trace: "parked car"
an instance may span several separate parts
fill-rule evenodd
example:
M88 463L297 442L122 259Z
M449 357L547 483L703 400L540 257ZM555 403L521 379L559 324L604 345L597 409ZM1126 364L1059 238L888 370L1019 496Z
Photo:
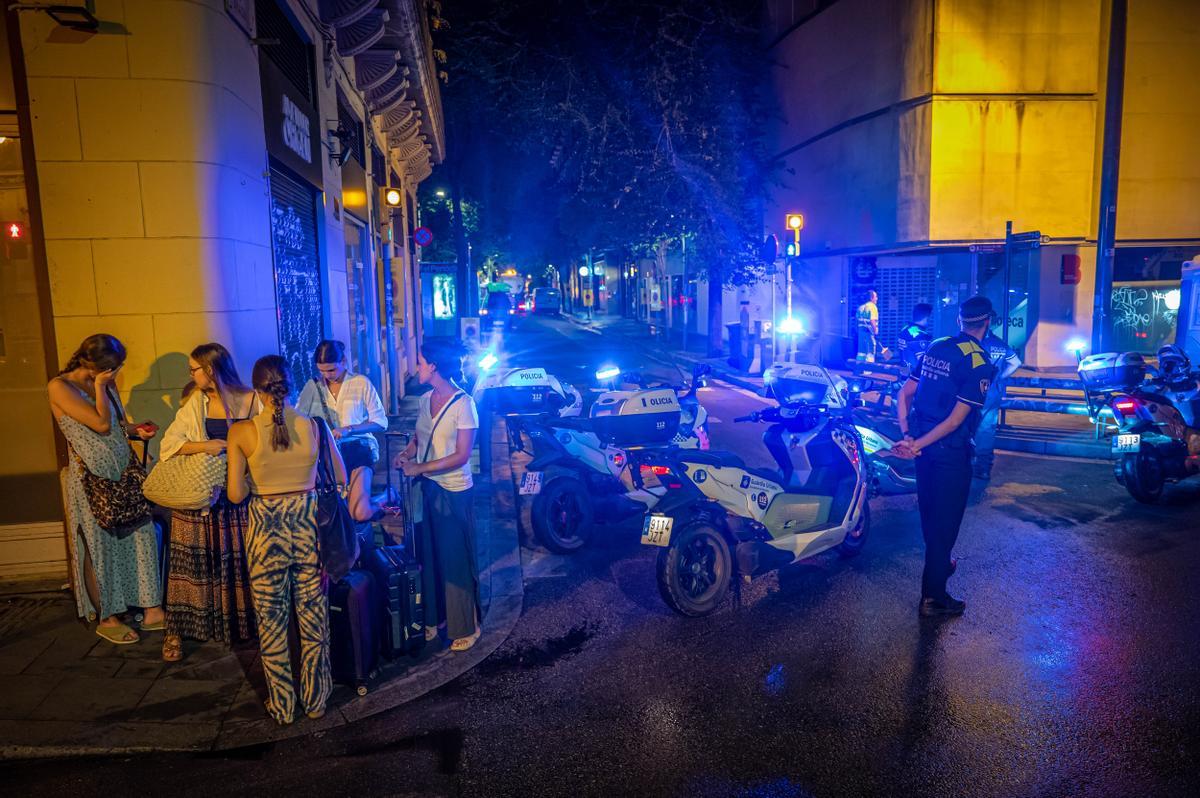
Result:
M558 289L542 287L534 289L530 311L535 314L558 315L561 311L561 295Z

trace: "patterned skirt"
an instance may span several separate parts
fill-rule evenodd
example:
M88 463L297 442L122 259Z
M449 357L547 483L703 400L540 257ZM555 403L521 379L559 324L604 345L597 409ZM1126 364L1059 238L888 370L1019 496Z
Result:
M199 511L173 511L170 533L170 554L166 598L166 633L196 640L214 640L228 643L254 639L255 624L244 543L245 534L249 524L248 503L234 505L222 500L205 516Z

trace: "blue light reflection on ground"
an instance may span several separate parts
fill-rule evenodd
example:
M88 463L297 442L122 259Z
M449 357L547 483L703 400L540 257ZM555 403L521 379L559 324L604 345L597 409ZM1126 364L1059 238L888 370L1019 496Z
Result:
M768 695L777 696L781 694L785 688L787 679L783 663L777 663L770 669L765 678L765 691Z

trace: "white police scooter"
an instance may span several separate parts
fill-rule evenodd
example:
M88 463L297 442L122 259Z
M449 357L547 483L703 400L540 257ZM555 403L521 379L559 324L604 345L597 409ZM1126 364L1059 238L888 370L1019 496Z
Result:
M636 484L625 448L631 445L673 445L692 449L707 448L707 413L695 397L705 371L699 367L693 374L692 386L685 392L670 386L645 386L600 392L592 403L587 417L552 412L510 414L510 440L515 450L526 450L521 432L528 437L533 459L528 463L519 488L520 495L533 496L530 521L540 542L555 553L573 553L588 543L596 523L614 523L643 514L657 503L664 489ZM608 368L596 372L601 382L623 378L618 369Z
M814 400L789 401L734 421L771 423L762 440L780 468L777 472L747 467L741 459L729 453L647 448L631 452L639 479L647 467L655 483L667 489L652 514L644 521L642 542L659 548L656 571L660 593L670 607L684 616L704 616L718 609L735 577L750 578L831 549L848 558L861 552L869 531L869 479L860 440L847 403L826 404L820 400L835 386L835 378L818 366L810 375Z
M857 399L863 392L863 381L856 379L849 382L817 365L784 363L771 366L764 374L764 393L782 403L797 402L821 402L834 409L851 408L856 428L862 441L873 495L897 495L916 493L915 461L889 456L890 450L901 438L898 425L894 418L885 418L867 411Z

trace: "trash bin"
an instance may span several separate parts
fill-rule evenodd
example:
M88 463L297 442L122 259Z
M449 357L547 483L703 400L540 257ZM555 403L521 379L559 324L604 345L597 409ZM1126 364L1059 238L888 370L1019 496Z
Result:
M728 332L730 355L727 361L731 367L740 370L744 368L744 352L742 340L742 325L739 323L726 324Z

